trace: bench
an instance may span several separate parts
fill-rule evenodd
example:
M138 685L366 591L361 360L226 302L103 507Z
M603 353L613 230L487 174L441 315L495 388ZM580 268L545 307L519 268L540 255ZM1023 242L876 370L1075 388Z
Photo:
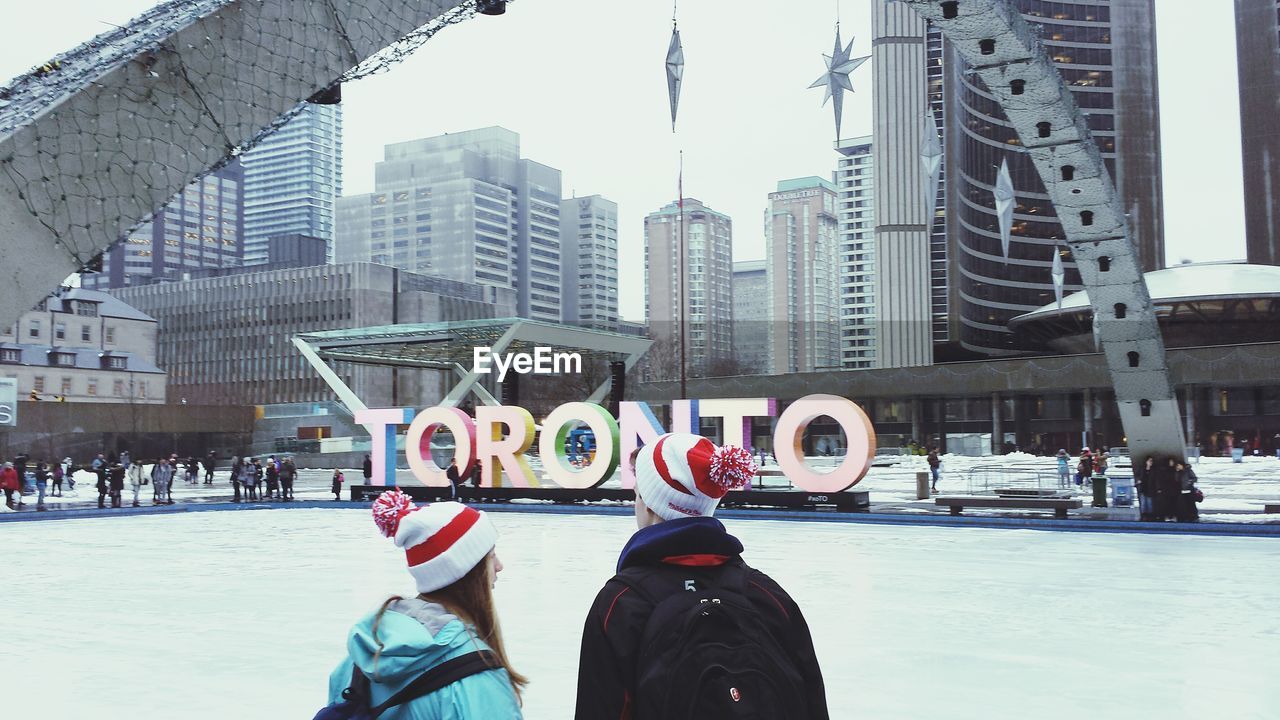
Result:
M1275 514L1280 513L1280 504L1264 504L1264 513Z
M936 505L950 507L950 515L960 515L965 507L1001 508L1018 508L1048 510L1053 509L1056 518L1066 519L1068 510L1082 508L1082 500L1066 498L971 496L943 496L934 498Z

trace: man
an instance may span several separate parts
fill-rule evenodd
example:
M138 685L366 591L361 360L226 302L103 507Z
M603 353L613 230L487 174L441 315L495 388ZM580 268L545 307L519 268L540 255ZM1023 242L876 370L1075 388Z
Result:
M293 485L297 474L297 470L293 457L288 457L283 462L280 472L280 480L282 487L282 499L287 500L294 500Z
M828 718L825 691L809 630L798 606L774 580L742 562L743 545L711 516L728 490L748 485L756 470L753 458L740 447L717 448L708 439L688 434L667 434L641 449L635 463L636 489L635 513L639 529L623 548L615 576L600 591L585 622L580 659L576 712L577 720L684 717L759 717Z
M139 507L140 503L139 499L141 486L145 485L144 478L144 468L141 459L134 458L126 473L133 493L132 507Z
M365 485L370 485L372 476L372 464L370 455L366 454L363 461L363 468L362 468Z
M214 472L216 463L216 457L215 453L211 451L204 459L203 463L205 472L204 483L206 485L213 485Z
M451 459L450 464L446 472L446 476L450 482L451 498L455 500L457 499L458 486L461 484L461 478L456 459Z

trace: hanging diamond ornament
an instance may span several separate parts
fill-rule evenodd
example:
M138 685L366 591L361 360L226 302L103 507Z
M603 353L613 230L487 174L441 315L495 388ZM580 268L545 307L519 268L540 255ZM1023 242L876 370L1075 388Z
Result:
M684 66L684 56L679 31L673 21L673 29L665 64L669 94L669 99L673 133L675 130L676 118Z
M1003 255L1006 261L1009 257L1009 251L1011 239L1011 228L1015 203L1015 196L1006 158L1002 160L994 191L995 206L998 215Z
M1062 263L1061 250L1055 246L1053 250L1053 258L1051 270L1051 275L1054 287L1057 309L1061 311L1064 292L1065 271Z
M834 49L832 55L823 55L828 70L808 87L812 88L821 87L826 88L823 104L834 97L834 112L837 140L840 136L843 94L845 90L854 91L849 75L871 57L851 58L853 39L842 51L840 31L837 23Z
M920 158L922 163L925 183L924 190L928 217L932 218L936 209L937 189L943 153L935 118L931 112L926 111L922 117L922 140L920 152Z

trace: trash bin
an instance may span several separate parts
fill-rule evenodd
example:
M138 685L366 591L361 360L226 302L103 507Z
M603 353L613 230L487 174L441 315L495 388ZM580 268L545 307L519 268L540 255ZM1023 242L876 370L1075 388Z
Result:
M1136 490L1134 480L1132 477L1117 476L1109 478L1112 491L1112 502L1115 507L1132 507L1136 496Z
M1107 496L1107 477L1099 475L1094 475L1092 479L1093 498L1092 507L1108 507Z
M930 473L926 472L916 472L916 485L917 499L928 499L930 496Z

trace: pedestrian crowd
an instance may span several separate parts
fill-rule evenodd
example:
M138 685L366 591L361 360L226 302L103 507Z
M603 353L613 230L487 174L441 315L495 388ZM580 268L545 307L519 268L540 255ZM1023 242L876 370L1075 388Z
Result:
M233 502L266 500L289 501L294 500L294 486L298 472L295 462L290 456L280 459L270 455L265 463L258 457L233 457L230 478L233 488Z
M749 452L734 446L716 447L708 438L677 432L661 436L630 456L635 478L635 531L621 548L615 575L602 586L585 618L580 649L575 717L581 720L607 718L789 718L819 720L829 717L823 680L810 632L799 606L775 580L743 561L744 546L713 514L727 491L749 485L757 467ZM346 644L347 655L330 675L328 701L315 720L375 717L394 707L396 718L521 718L521 694L530 679L513 668L505 646L492 591L503 565L496 554L498 528L486 513L452 500L417 507L407 495L392 489L373 502L374 524L403 552L417 595L391 597L354 624Z
M1135 483L1139 497L1140 520L1151 522L1199 522L1198 504L1204 500L1204 494L1196 484L1198 478L1189 464L1178 458L1161 458L1153 456L1145 459L1140 466L1135 467Z

